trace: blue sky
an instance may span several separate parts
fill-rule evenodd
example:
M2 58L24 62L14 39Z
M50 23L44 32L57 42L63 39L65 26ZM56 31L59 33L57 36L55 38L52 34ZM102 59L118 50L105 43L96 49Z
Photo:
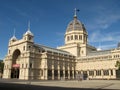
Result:
M23 35L27 30L28 26L28 21L32 22L31 23L31 31L34 35L34 39L35 43L42 44L48 46L57 48L55 47L59 46L64 45L64 34L66 30L66 28L68 24L73 18L74 12L74 8L76 8L80 10L77 14L78 18L85 26L88 32L89 41L89 45L90 44L96 47L100 47L103 49L108 49L117 47L117 43L120 42L120 0L0 0L0 43L1 41L0 48L0 59L3 59L7 53L8 42L11 37L12 37L14 30L15 27L16 31L16 35L17 39L21 39Z

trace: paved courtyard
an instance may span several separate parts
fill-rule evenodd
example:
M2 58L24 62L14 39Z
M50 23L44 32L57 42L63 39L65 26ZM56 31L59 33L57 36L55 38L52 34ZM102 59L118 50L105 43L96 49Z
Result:
M120 80L90 80L76 81L77 80L71 81L63 81L65 80L57 81L40 81L36 80L38 81L32 81L34 80L31 81L17 80L12 79L14 80L5 80L1 79L0 82L5 83L10 83L21 84L30 85L45 86L58 87L73 88L84 88L88 89L86 88L99 89L104 89L111 90L109 89L114 90L120 90Z

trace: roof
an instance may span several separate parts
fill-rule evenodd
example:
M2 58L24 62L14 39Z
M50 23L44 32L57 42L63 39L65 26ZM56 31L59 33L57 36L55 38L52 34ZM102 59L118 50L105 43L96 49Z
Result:
M14 36L9 40L14 41L16 41L18 39Z
M53 48L46 46L38 44L36 44L34 45L45 50L46 51L51 51L52 52L64 54L70 55L74 56L73 55L66 51L61 50L59 49Z
M101 55L110 54L111 52L111 50L102 50L98 51L91 51L90 54L89 52L87 56L92 56Z
M74 19L68 24L66 32L73 31L74 30L78 31L85 30L86 31L85 27L84 26L77 18L77 16L74 16Z
M29 28L28 29L24 35L29 35L34 36L32 32L31 32Z

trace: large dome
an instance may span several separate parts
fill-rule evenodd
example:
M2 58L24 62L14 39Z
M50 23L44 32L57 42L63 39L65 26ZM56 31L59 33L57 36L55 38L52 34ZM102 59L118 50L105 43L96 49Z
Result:
M85 27L84 26L77 18L77 16L74 16L74 19L68 24L66 32L75 31L75 30L78 31L85 30L86 31Z

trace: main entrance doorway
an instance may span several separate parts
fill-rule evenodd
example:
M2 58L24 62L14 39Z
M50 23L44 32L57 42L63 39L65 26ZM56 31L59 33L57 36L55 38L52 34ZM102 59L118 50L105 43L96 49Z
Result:
M11 73L11 78L19 78L19 68L12 68Z
M21 55L20 50L16 49L13 54L12 61L12 65L11 74L11 78L15 78L19 79L19 75L20 67L20 53Z

